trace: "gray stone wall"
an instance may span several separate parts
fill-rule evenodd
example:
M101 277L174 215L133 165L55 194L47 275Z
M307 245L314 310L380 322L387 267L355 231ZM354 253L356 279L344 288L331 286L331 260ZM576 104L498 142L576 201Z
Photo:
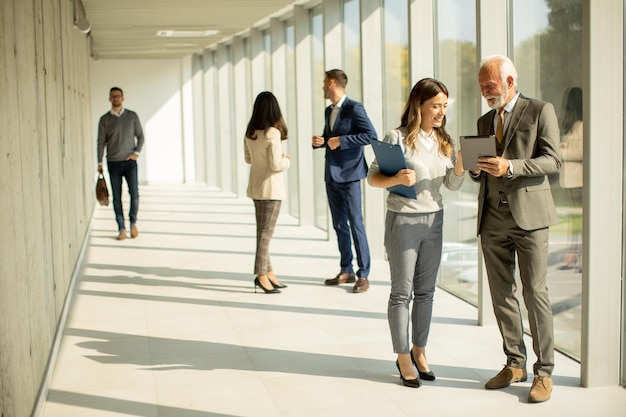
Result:
M95 201L93 188L95 183L94 146L95 140L92 136L89 85L89 45L87 36L73 27L73 0L0 0L0 417L23 417L31 415L44 378L52 346L73 274L86 236Z

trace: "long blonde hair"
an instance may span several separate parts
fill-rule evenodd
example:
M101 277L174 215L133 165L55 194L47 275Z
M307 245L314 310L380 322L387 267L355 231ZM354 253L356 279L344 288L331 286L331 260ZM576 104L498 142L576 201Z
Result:
M416 150L416 143L422 120L419 105L443 92L448 98L449 94L445 85L441 82L432 78L424 78L416 83L411 91L401 118L401 123L400 127L404 127L408 131L405 140L407 146ZM451 156L454 152L450 136L445 130L446 120L445 115L441 127L434 127L435 135L437 138L439 151L442 155Z

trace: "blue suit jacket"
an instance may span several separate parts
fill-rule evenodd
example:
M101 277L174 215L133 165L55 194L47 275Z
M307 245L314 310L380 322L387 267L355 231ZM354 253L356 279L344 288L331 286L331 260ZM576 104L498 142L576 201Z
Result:
M325 125L323 134L324 144L320 147L326 147L325 164L325 181L332 179L336 182L341 183L355 181L366 178L368 167L364 157L363 146L370 144L370 139L377 140L377 134L367 115L364 107L361 103L346 97L337 116L334 128L331 132L329 125L330 105L325 109ZM328 139L339 135L341 146L335 150L331 150L327 146Z

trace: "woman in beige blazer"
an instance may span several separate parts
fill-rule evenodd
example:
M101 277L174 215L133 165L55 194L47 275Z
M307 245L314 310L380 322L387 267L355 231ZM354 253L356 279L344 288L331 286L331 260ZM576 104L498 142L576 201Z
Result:
M287 128L276 98L271 92L262 92L256 97L251 118L248 124L244 141L245 161L251 166L247 191L247 196L253 200L255 208L256 220L256 236L257 240L254 272L256 276L254 280L255 291L258 285L265 293L280 293L280 288L287 287L278 281L271 264L269 253L269 246L280 211L281 203L285 196L283 173L290 165L290 157L282 152L281 141L287 139Z

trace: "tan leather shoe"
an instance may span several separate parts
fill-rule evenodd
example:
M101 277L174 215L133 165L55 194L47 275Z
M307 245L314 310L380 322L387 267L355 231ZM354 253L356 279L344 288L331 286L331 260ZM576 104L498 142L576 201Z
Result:
M369 288L369 281L367 278L363 278L359 277L356 283L353 288L353 293L361 293L366 292Z
M337 285L345 283L354 283L356 280L355 274L351 273L340 273L334 278L325 280L325 285Z
M122 240L126 239L126 232L125 230L121 230L118 235L116 239L118 240Z
M533 403L543 402L549 400L551 396L553 385L551 378L549 377L535 375L532 384L528 397L528 402Z
M134 224L132 227L131 225L131 236L132 238L136 238L137 237L139 233L137 228Z
M516 368L509 366L505 366L499 373L488 381L485 385L485 389L498 389L508 387L511 383L518 382L523 382L527 380L527 374L526 369L522 369Z

